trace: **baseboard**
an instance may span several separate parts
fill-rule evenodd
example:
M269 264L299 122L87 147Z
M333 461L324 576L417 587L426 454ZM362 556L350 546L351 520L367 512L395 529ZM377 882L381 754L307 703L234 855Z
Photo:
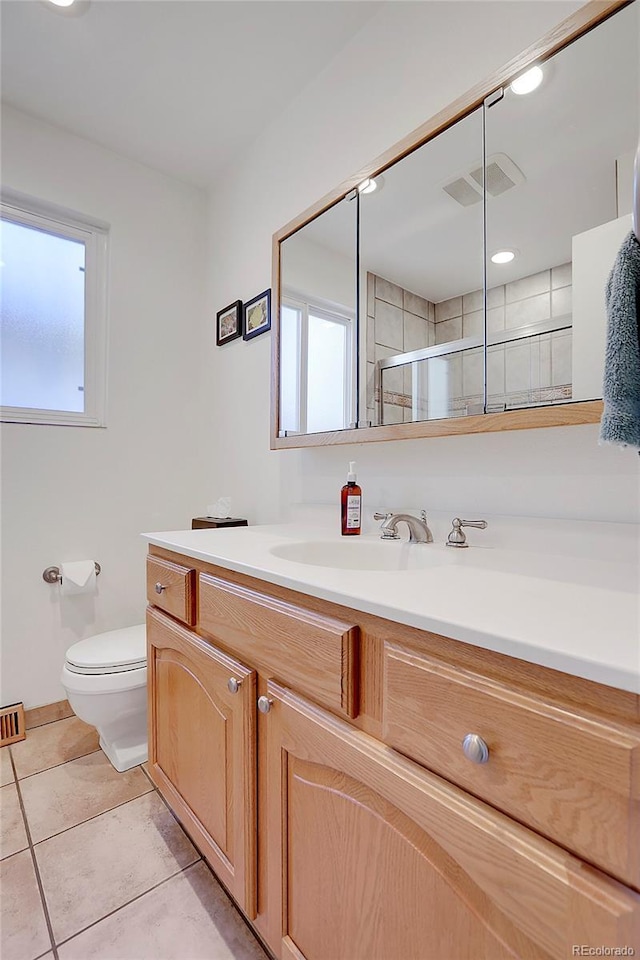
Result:
M25 710L25 726L26 730L62 719L74 716L74 713L67 699L30 709Z

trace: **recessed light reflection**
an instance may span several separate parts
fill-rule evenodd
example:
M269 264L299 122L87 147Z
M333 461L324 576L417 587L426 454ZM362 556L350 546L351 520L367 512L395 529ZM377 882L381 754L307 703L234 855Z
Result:
M501 250L494 253L491 257L491 261L496 264L505 264L511 262L515 257L515 252L512 250Z
M368 194L373 192L377 189L378 185L375 179L371 178L367 178L358 185L358 192L362 194Z
M514 80L510 86L512 91L517 95L525 95L536 90L541 83L544 75L542 70L539 66L535 66Z

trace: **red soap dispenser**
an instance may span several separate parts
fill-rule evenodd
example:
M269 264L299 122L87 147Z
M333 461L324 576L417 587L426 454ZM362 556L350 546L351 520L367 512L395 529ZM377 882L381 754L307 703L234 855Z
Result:
M362 492L360 486L356 484L355 462L350 462L347 483L341 488L341 531L344 536L361 534L361 518Z

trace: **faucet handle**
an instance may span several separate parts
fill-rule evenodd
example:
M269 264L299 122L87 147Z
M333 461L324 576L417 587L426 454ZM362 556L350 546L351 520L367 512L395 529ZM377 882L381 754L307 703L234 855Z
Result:
M383 513L377 512L373 515L375 520L383 521L380 528L381 532L381 539L386 540L399 540L400 538L395 528L391 530L387 525L396 515L392 512Z
M469 521L458 518L454 518L452 522L452 530L449 534L446 543L447 546L458 547L468 547L467 538L461 527L471 527L481 529L487 528L487 522L483 520Z

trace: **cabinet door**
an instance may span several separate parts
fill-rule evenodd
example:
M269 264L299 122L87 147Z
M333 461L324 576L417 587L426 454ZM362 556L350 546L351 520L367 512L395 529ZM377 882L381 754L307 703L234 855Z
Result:
M153 608L147 609L149 700L149 768L151 777L198 847L250 919L255 916L256 884L256 794L255 673ZM228 688L230 679L238 681L236 693Z
M282 960L501 960L511 958L567 960L574 945L640 947L638 928L640 897L634 892L369 737L274 683L268 684L271 707L267 720L267 794L269 842L270 943L280 942Z

